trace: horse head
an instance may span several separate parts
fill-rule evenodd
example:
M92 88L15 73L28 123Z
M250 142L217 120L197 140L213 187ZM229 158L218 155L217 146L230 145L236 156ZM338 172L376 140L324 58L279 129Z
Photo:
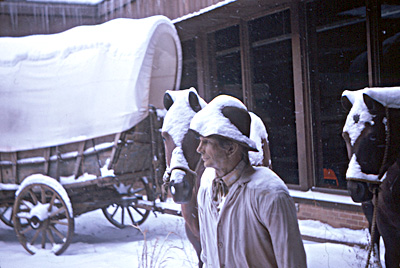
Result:
M191 200L193 191L196 181L196 169L202 167L200 164L201 159L199 154L196 151L199 141L192 131L189 131L190 122L194 115L204 107L206 103L198 94L194 88L176 91L167 91L164 96L164 105L167 110L162 128L162 135L164 142L167 166L166 177L169 181L169 185L171 193L175 202L183 204Z
M186 203L191 199L196 181L196 170L204 169L200 155L196 150L199 143L198 137L193 132L189 130L190 123L195 114L207 105L194 88L176 91L167 91L164 96L164 105L167 110L162 129L162 134L164 142L167 166L165 179L169 182L171 193L175 202L180 203ZM263 165L271 168L271 159L268 141L268 135L264 124L258 116L250 111L251 120L250 133L250 137L256 144L258 152L249 152L250 161L252 165Z
M352 198L356 202L362 202L372 199L372 194L369 190L370 185L379 184L389 166L391 166L397 157L399 144L398 123L391 119L396 114L398 109L389 109L383 104L372 97L370 91L366 89L355 91L345 91L342 96L342 105L349 112L344 126L342 135L346 143L347 150L350 161L346 174L346 178L348 181L348 189Z

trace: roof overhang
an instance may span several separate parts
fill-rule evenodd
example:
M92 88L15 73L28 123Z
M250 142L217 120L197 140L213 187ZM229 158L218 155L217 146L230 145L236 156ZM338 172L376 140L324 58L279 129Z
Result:
M192 14L194 16L184 16L188 18L181 20L175 19L175 25L181 40L192 38L203 32L210 32L226 25L230 25L239 24L241 20L248 20L259 16L269 10L273 11L277 9L281 9L286 8L291 1L289 0L264 0L260 1L248 0L237 0L224 5L218 6L215 8L207 8L205 12L200 11Z

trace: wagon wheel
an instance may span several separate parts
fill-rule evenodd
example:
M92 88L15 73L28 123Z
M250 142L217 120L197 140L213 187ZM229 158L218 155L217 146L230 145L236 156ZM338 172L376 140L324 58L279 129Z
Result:
M10 227L14 227L12 220L12 207L10 206L6 206L8 207L0 207L0 220L5 224Z
M121 184L115 187L121 196L121 200L106 207L101 209L108 221L118 228L124 228L128 226L138 226L144 222L147 218L150 212L150 210L135 207L137 200L153 200L152 195L151 189L146 178L141 179L130 183L126 185Z
M63 187L55 180L45 176L39 175L34 175L24 180L17 194L16 200L13 208L14 212L13 219L15 231L20 242L23 246L30 254L34 254L39 250L49 250L56 255L63 253L70 244L74 231L74 220L70 201Z

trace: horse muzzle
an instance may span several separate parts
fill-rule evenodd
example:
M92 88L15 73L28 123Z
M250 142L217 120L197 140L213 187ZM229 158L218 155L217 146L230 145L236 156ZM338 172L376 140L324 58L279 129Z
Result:
M358 181L348 181L347 184L347 188L349 193L351 197L354 202L363 202L371 200L373 196L371 191L370 191L368 186L367 183Z
M190 201L192 197L193 187L193 180L194 182L193 174L184 170L180 169L174 169L171 171L170 184L169 182L170 191L172 195L174 202L181 204L185 204L189 202Z

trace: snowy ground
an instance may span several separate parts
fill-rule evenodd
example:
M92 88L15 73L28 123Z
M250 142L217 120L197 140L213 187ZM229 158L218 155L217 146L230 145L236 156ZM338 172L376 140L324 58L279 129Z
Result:
M122 230L115 227L106 220L101 211L98 210L81 215L75 219L75 233L73 241L66 251L59 257L46 252L40 252L33 256L28 254L19 243L12 229L0 222L0 268L22 268L26 267L57 268L83 267L87 268L94 267L98 268L143 267L197 267L196 255L185 235L183 218L177 216L157 214L156 218L153 213L141 227L142 232L132 227ZM351 267L365 267L367 251L356 246L351 247L342 244L324 243L319 243L304 241L309 268L334 267L346 268ZM347 229L336 229L316 221L300 221L301 234L310 235L349 242L367 243L368 238L366 230L355 231Z

